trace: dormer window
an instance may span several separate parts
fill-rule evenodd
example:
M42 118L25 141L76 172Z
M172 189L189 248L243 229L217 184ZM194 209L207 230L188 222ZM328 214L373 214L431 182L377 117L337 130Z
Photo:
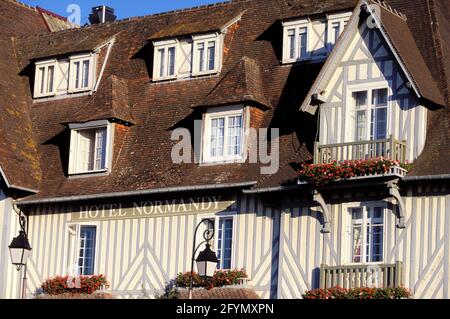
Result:
M55 73L57 62L56 60L49 60L47 61L43 61L36 64L36 71L34 93L34 97L45 97L55 95L56 86L55 83Z
M172 40L170 41L158 42L155 46L154 69L154 79L164 80L173 78L177 76L176 71L177 47L177 40Z
M284 37L283 60L286 64L287 63L299 61L306 60L310 58L309 49L309 28L310 22L307 20L299 20L301 21L287 22L283 24L284 28Z
M83 174L105 172L110 168L112 149L113 124L106 121L98 121L81 124L70 124L71 134L70 153L69 166L69 175Z
M215 34L197 35L185 38L157 41L153 42L154 47L153 74L153 81L158 81L171 80L211 74L219 72L221 67L222 46L223 34L213 33Z
M204 120L203 156L203 163L238 162L243 160L245 147L244 148L245 125L244 110L242 106L232 106L228 107L222 107L209 110L205 115Z
M86 54L79 54L59 59L39 61L35 63L36 71L35 70L34 98L39 98L66 95L72 93L79 93L91 91L94 86L96 74L96 55L92 53Z
M343 31L347 23L351 16L351 12L346 12L344 13L335 14L329 15L327 17L327 44L330 52L334 45L336 43Z
M205 36L199 36L193 37L194 54L193 65L193 74L198 75L207 74L217 72L218 68L218 39L217 35L209 35Z
M344 12L342 13L332 14L325 17L311 19L305 18L283 22L283 46L282 63L292 63L306 61L319 62L325 59L342 33L346 24L351 16L352 12Z
M71 92L80 92L90 90L92 87L94 74L93 73L93 59L91 55L82 55L80 56L72 56L70 59L70 66L69 73L70 71L69 90Z

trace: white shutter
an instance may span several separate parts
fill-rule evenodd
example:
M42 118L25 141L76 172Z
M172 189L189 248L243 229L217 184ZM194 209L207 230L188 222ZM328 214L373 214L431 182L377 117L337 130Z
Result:
M74 276L78 274L78 269L77 265L78 261L79 239L79 224L74 224L72 225L68 225L67 232L67 247L66 274Z

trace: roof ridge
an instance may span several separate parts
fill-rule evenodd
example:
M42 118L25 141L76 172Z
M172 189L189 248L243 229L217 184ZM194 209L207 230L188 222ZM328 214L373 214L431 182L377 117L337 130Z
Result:
M27 4L24 3L17 0L4 0L6 1L23 7L33 11L37 12L36 8Z
M180 9L151 14L140 16L130 17L116 20L112 22L107 22L99 24L94 24L82 26L78 28L74 28L63 30L56 31L51 33L17 36L20 40L21 38L36 37L59 34L69 32L94 28L101 27L116 25L137 21L149 18L153 18L162 17L174 14L192 12L209 8L213 8L233 4L241 4L241 3L253 1L254 0L227 0L225 1L217 2L215 3ZM15 0L5 0L8 1L17 1ZM36 11L36 8L33 9Z

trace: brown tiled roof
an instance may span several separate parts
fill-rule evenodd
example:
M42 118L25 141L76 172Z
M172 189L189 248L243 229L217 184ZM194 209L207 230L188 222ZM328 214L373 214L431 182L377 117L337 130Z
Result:
M81 123L104 119L117 119L125 123L133 123L133 120L128 99L128 89L126 81L114 75L112 75L102 81L98 91L79 107L78 111L70 118L71 123Z
M383 28L396 50L400 59L402 60L416 85L419 90L420 95L426 99L440 106L445 106L445 102L440 90L418 48L413 35L409 29L407 22L398 15L394 14L383 6L380 6L380 19Z
M196 107L203 106L213 106L245 102L254 102L265 108L271 108L271 104L264 95L263 80L260 67L255 60L244 56L226 73L212 90L205 98L196 105Z
M35 34L47 31L44 23L38 12L34 9L14 1L2 0L0 4L0 57L0 107L0 165L10 186L38 190L41 178L39 160L31 122L26 91L27 81L18 75L19 71L12 38L17 35Z
M203 33L216 31L220 31L231 22L243 14L242 8L236 7L224 11L222 7L218 6L214 6L209 9L207 14L209 19L198 20L197 16L192 16L181 23L178 22L176 17L170 15L166 16L166 26L150 36L149 40L153 40L171 37L177 37Z
M64 31L50 33L34 36L18 37L16 41L17 52L20 63L20 67L25 68L33 60L47 58L74 53L92 51L108 41L115 36L114 31L106 29L99 33L93 32L91 28L82 28L78 29L71 29Z
M29 110L33 126L33 135L37 140L43 179L39 194L31 196L29 200L78 195L87 195L175 187L228 184L259 181L258 187L270 187L292 182L299 163L311 159L312 144L315 138L317 118L297 111L321 69L322 64L280 65L282 32L280 18L314 14L354 7L355 0L247 0L221 4L125 20L37 36L22 36L15 40L17 57L20 66L17 72L6 69L2 73L16 74L20 71L25 77L32 76L30 61L38 57L90 50L114 36L116 40L107 63L99 90L94 95L42 101L34 104L31 100L31 85L27 82L24 102L29 102L19 114L26 118ZM195 164L172 164L171 155L172 147L178 142L170 140L174 128L183 127L193 130L193 121L202 119L202 112L196 106L234 102L243 99L256 102L265 108L252 108L251 127L280 128L280 171L272 176L260 175L260 165L247 163L210 166ZM220 25L244 11L242 19L225 34L223 70L216 76L169 82L155 83L151 81L151 47L148 40L168 28L201 32L196 21ZM132 126L118 125L115 133L112 171L109 175L81 178L66 177L69 137L65 123L80 122L112 117L132 122ZM425 53L427 45L433 47L433 39L426 29L413 32L416 43L441 91L447 89L436 71L442 68L436 53ZM428 146L448 143L448 112L431 110ZM450 167L443 161L438 165L429 164L430 170L420 169L419 160L416 168L420 174L446 171L450 171ZM401 3L412 11L419 4L432 0L416 0ZM26 132L7 146L11 149L26 142ZM17 171L22 171L18 161L2 154L0 160L12 162ZM426 25L432 19L428 16L416 19ZM0 130L8 124L0 123ZM446 31L438 29L440 33L447 35ZM408 16L408 10L400 9ZM422 159L428 163L432 159ZM14 93L19 92L16 85Z
M253 289L245 288L215 288L210 290L202 289L193 289L193 299L202 300L200 299L231 300L243 300L247 299L254 300L260 299L260 297ZM179 291L178 299L189 299L189 294L188 290L184 289Z

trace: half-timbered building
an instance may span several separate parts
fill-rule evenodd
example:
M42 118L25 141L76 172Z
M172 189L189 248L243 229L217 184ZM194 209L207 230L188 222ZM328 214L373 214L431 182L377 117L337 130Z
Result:
M415 298L450 298L450 137L449 90L450 72L449 3L436 0L359 0L237 0L164 13L79 27L42 8L29 7L13 0L2 0L0 20L0 216L0 298L19 298L24 276L10 264L8 245L19 229L19 215L25 216L32 252L26 268L28 297L32 296L46 278L58 275L106 275L113 293L124 298L159 293L178 273L190 271L195 226L205 219L215 220L214 248L219 258L218 269L246 269L249 285L263 298L300 298L305 291L320 287L401 286L411 289ZM298 176L302 166L362 162L382 158L397 163L382 173L362 174L320 185ZM191 147L181 149L178 144L187 133Z

